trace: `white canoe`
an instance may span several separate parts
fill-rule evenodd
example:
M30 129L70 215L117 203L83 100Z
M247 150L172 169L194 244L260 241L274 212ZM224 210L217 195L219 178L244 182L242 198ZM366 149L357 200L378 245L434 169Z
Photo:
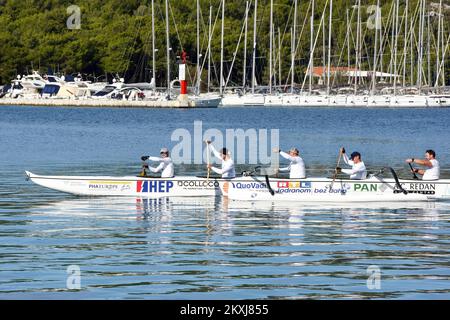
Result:
M106 176L42 176L26 171L28 178L35 183L46 188L77 195L90 196L126 196L156 198L167 197L203 197L225 195L231 200L258 201L271 201L328 202L380 202L403 201L422 201L450 199L450 180L427 181L415 180L400 180L398 185L394 179L374 177L364 180L353 180L337 179L333 182L330 178L286 179L259 177L241 177L229 180L225 179L188 176L181 176L168 179L162 178L127 176L120 177Z
M250 181L245 182L230 180L228 188L228 198L232 200L257 201L280 201L287 202L291 201L304 202L383 202L412 201L450 200L450 180L425 181L419 180L401 180L397 183L395 179L386 179L379 177L374 177L364 180L352 180L336 179L333 184L333 180L328 178L311 178L298 180L286 179L269 179L270 190L264 177L262 178L254 178Z
M214 178L209 179L205 178L189 176L181 176L168 179L148 177L126 176L121 177L107 176L42 176L26 171L26 174L30 180L39 185L47 188L71 194L87 196L130 196L156 198L167 197L189 197L212 196L221 195L220 185L227 180Z

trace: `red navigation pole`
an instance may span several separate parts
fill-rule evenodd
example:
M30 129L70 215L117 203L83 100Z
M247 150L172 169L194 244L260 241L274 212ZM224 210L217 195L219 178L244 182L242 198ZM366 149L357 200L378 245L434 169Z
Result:
M179 65L179 77L181 89L180 95L178 99L180 102L184 102L187 103L188 101L187 91L186 70L186 65L187 53L183 50L182 54L181 55L181 61Z

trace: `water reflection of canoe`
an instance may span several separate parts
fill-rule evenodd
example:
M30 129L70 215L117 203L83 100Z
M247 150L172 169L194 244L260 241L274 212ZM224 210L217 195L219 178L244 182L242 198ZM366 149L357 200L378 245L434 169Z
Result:
M383 202L328 202L324 203L316 202L309 202L301 203L292 201L288 202L284 202L272 200L273 201L230 201L226 204L229 211L250 212L282 212L294 214L306 214L314 212L332 212L343 211L347 213L356 212L366 212L387 210L389 213L393 210L406 210L410 209L433 210L437 209L442 210L450 210L450 202L434 201Z
M27 171L26 173L30 180L39 185L55 190L77 195L94 196L132 196L153 198L170 197L204 197L222 195L228 195L230 200L262 201L272 201L329 202L385 202L408 201L424 201L450 199L450 180L427 181L388 179L375 176L365 180L352 180L338 179L334 180L326 178L310 178L301 180L260 177L242 177L229 180L217 178L183 176L167 179L129 176L119 177L97 176L39 176Z

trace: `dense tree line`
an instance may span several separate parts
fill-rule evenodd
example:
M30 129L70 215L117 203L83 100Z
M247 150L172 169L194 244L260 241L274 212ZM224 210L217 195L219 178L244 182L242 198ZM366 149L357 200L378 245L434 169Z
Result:
M152 64L151 21L151 0L0 0L0 83L7 82L18 74L22 74L38 69L43 73L50 71L65 73L80 72L97 76L116 73L130 81L150 81ZM196 50L196 0L170 0L170 24L171 62L174 67L183 48L190 57L188 73L192 78L195 74ZM275 0L274 13L275 35L274 39L276 63L274 67L277 79L280 68L277 57L281 57L281 73L282 83L286 82L290 70L291 34L294 0ZM226 0L224 49L225 63L225 79L228 74L243 25L246 5L244 0ZM347 65L347 52L345 39L347 34L346 11L352 12L355 0L334 0L332 43L332 65ZM212 40L213 81L217 86L220 57L220 0L201 0L201 52L206 58L209 12L211 5L213 19L216 23ZM267 83L269 71L269 0L259 0L257 30L258 43L257 52L257 71L258 83ZM309 41L310 35L309 18L305 18L311 1L299 0L297 37L299 41L296 59L295 77L297 82L302 82L309 58ZM165 0L155 0L156 57L157 83L160 87L165 85L166 73ZM364 7L361 11L363 24L363 68L370 68L373 58L374 33L364 25L370 15L366 9L368 5L375 4L377 0L362 0ZM244 42L242 37L230 82L237 85L242 83ZM77 5L81 11L81 29L69 29L66 24L71 14L66 11L70 5ZM247 75L251 74L251 65L253 26L253 6L248 19L247 64ZM326 0L316 0L315 17L315 27L318 31ZM317 42L314 65L323 65L322 35L320 34ZM437 29L437 19L433 19L431 26L433 36L431 57L432 63L436 61L435 49ZM383 24L389 26L387 19L393 1L382 0ZM351 63L355 62L354 38L351 40ZM356 18L354 15L351 26L353 38L356 34ZM419 0L410 0L411 15ZM278 29L281 35L281 50L278 50ZM390 57L387 53L383 59L385 66L389 63ZM446 19L446 30L450 30L450 19ZM403 36L398 44L403 51ZM172 66L173 77L178 70ZM202 80L206 83L206 71ZM402 9L406 1L401 1ZM390 35L390 30L386 29L386 34ZM433 76L436 69L433 63Z

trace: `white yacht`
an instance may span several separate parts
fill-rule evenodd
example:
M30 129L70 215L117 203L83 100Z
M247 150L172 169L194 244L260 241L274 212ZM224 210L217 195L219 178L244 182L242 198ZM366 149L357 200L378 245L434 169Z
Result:
M47 82L37 71L33 71L33 75L25 75L22 77L18 76L18 80L19 80L24 89L38 90L42 90Z
M249 93L245 94L229 93L228 94L224 94L223 98L222 96L221 106L225 107L242 106L265 106L265 104L266 98L264 94L253 94Z
M189 95L188 99L193 107L202 108L217 108L220 104L222 100L222 99L219 94L205 93L207 94L193 95Z
M43 89L41 95L42 98L65 99L72 99L76 98L89 97L91 94L89 87L84 83L69 83L53 82L51 83L47 83Z

